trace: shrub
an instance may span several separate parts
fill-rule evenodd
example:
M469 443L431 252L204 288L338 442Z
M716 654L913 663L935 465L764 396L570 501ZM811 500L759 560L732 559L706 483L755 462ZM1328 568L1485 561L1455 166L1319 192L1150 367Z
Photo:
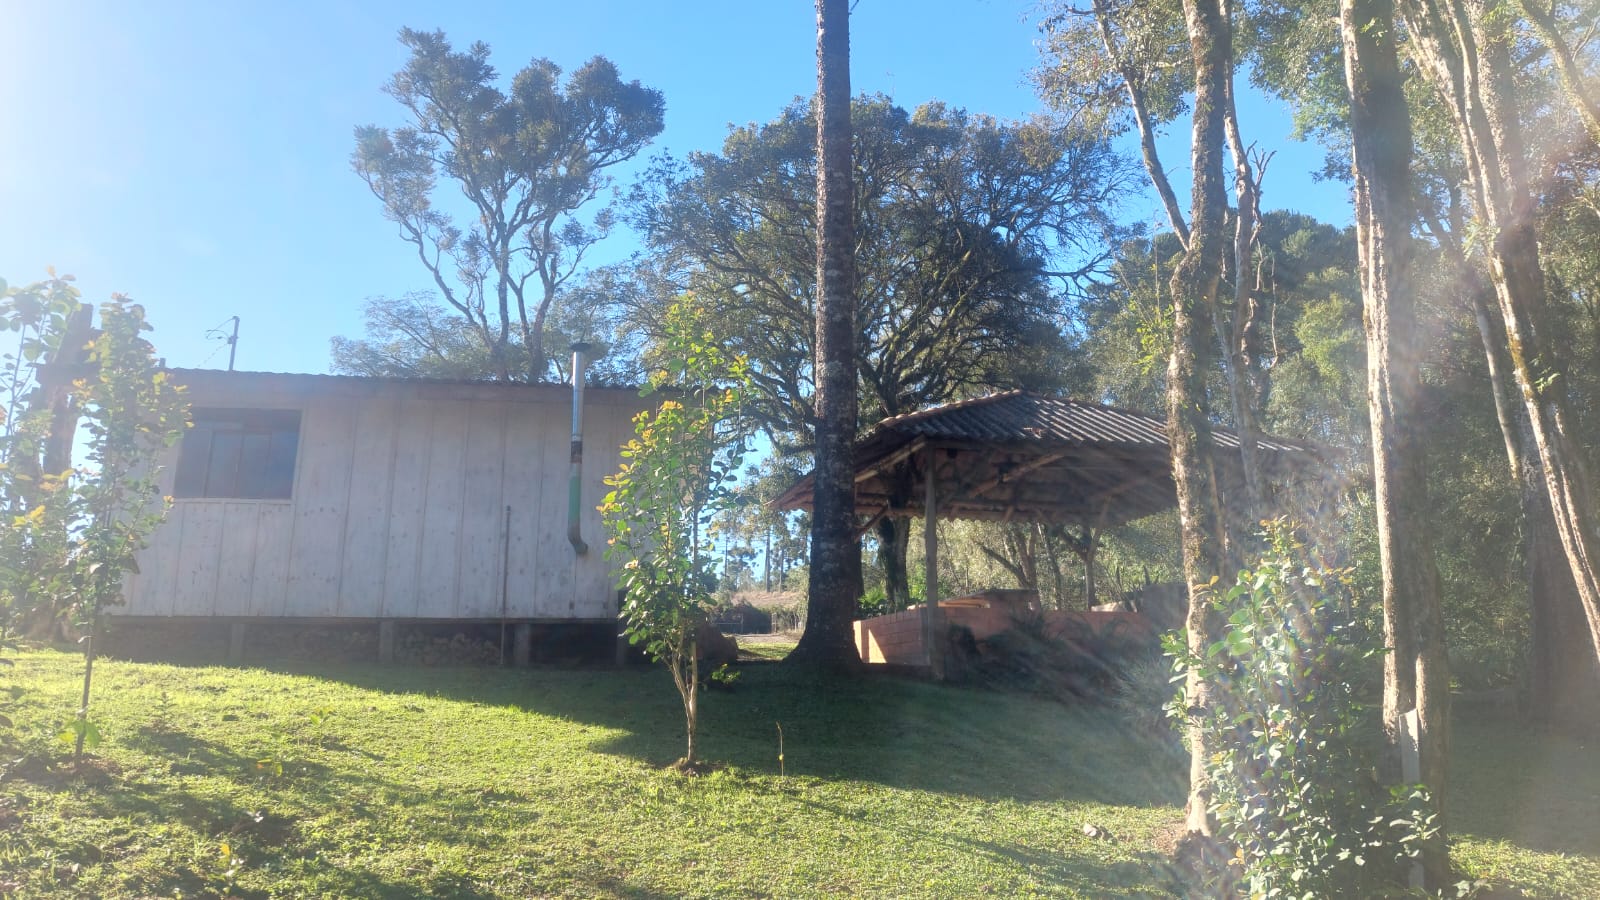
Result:
M1183 753L1182 737L1176 728L1174 720L1166 714L1166 706L1171 694L1171 663L1157 654L1148 654L1130 660L1115 672L1111 688L1110 704L1131 732L1164 751L1171 752L1175 758Z
M858 602L857 618L864 619L883 615L889 611L887 594L882 587L875 587L866 591Z
M627 639L667 665L684 704L687 750L679 765L686 771L695 770L698 718L699 634L713 605L711 590L716 583L713 540L717 514L734 503L732 489L744 450L738 412L749 380L747 361L722 352L692 296L686 295L669 308L659 366L644 394L668 392L653 411L641 412L634 420L635 437L622 447L623 465L604 481L611 488L600 508L610 538L606 559L623 562L618 574Z
M1398 889L1401 867L1436 830L1420 786L1385 790L1375 779L1379 718L1358 687L1382 651L1380 637L1355 622L1346 571L1301 564L1306 555L1286 524L1278 522L1267 529L1268 550L1255 571L1241 572L1235 586L1207 597L1225 623L1222 634L1200 655L1191 654L1177 636L1169 636L1168 649L1180 674L1192 668L1213 684L1210 707L1186 709L1181 692L1171 706L1172 717L1193 720L1210 735L1216 750L1208 766L1220 836L1235 848L1235 863L1242 868L1242 882L1250 896L1373 896Z

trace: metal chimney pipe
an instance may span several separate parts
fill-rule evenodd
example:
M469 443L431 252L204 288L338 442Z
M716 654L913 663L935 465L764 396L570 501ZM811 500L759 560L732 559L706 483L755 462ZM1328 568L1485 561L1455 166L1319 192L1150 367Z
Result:
M582 465L583 461L583 434L582 421L585 366L590 345L584 342L575 342L570 346L573 354L572 367L572 426L570 459L568 539L577 555L585 555L589 548L580 535Z

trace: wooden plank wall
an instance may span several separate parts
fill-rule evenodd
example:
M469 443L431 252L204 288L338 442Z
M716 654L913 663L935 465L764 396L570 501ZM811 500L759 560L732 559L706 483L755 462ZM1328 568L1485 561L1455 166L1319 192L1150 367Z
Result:
M178 499L124 586L127 603L113 612L138 616L214 616L460 619L604 619L616 615L613 569L604 559L605 540L597 507L605 491L603 479L620 465L619 447L643 401L617 390L587 394L582 534L590 552L578 558L567 538L570 400L548 389L536 400L490 396L479 398L413 396L403 384L371 396L308 396L298 403L256 403L274 409L297 404L303 413L292 500ZM222 403L195 397L196 406L250 406L235 396ZM164 475L169 494L177 450L172 451Z

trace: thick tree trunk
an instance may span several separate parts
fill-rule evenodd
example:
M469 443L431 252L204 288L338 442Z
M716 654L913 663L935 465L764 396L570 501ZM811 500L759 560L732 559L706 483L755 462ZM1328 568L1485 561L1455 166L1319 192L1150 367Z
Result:
M1520 477L1523 514L1523 539L1530 608L1529 680L1527 713L1534 722L1577 734L1593 730L1600 719L1600 665L1587 645L1584 612L1557 531L1541 466L1533 456L1523 453ZM1530 427L1524 415L1521 422L1523 441L1531 440Z
M883 518L876 526L878 541L877 553L885 584L886 609L891 612L903 610L910 606L910 592L908 566L908 556L911 528L910 518L892 516Z
M1186 640L1191 651L1202 656L1219 629L1206 597L1227 556L1224 513L1218 491L1214 446L1205 388L1213 336L1208 324L1220 290L1227 198L1223 169L1224 118L1233 62L1231 39L1219 0L1185 0L1184 7L1195 72L1192 148L1193 187L1189 246L1172 279L1174 334L1167 376L1168 433L1179 509L1183 563L1190 596ZM1207 767L1213 748L1199 724L1190 727L1190 790L1187 809L1187 830L1209 837L1216 826L1209 810L1213 798ZM1192 673L1185 682L1186 702L1191 709L1209 706L1211 685Z
M819 219L815 379L816 439L807 624L789 661L834 663L859 661L852 637L852 624L861 590L861 555L855 532L853 446L857 421L857 390L854 341L855 331L853 194L850 107L848 0L817 0L818 120L817 204Z
M885 580L886 605L889 611L900 611L910 606L910 589L907 563L911 531L911 521L908 517L892 514L883 518L876 526L878 541L877 557ZM915 471L909 461L893 467L887 474L888 494L886 499L891 510L903 509L911 503L915 486Z
M1393 38L1393 8L1389 0L1342 0L1340 18L1351 107L1352 163L1368 357L1368 386L1385 635L1389 651L1384 658L1383 722L1387 746L1384 776L1390 784L1400 780L1404 717L1415 708L1418 716L1422 782L1430 789L1442 828L1448 746L1448 677L1444 649L1439 581L1430 538L1424 448L1415 427L1421 422L1419 352L1416 338L1410 229L1414 218L1410 174L1411 130ZM1448 850L1442 834L1423 848L1423 866L1428 888L1438 890L1451 883Z

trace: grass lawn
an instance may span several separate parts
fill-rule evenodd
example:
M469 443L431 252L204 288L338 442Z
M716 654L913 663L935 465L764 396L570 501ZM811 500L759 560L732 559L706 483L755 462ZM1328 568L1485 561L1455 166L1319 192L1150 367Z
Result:
M0 895L120 897L235 895L300 897L1053 896L1163 895L1161 852L1173 837L1184 792L1173 759L1121 730L1114 714L1015 696L880 677L844 681L751 662L731 692L711 692L703 700L703 754L726 768L690 779L661 770L682 751L680 709L669 679L656 668L567 670L426 669L355 665L237 669L109 662L97 666L94 720L106 737L91 768L75 773L24 761L0 785ZM1530 737L1509 723L1461 722L1457 729L1455 822L1460 863L1539 895L1593 896L1600 879L1600 768L1578 743ZM28 751L62 753L52 735L76 704L78 656L35 650L2 677L22 693L6 706ZM786 776L779 776L778 722L784 732ZM1111 837L1086 837L1089 823Z

